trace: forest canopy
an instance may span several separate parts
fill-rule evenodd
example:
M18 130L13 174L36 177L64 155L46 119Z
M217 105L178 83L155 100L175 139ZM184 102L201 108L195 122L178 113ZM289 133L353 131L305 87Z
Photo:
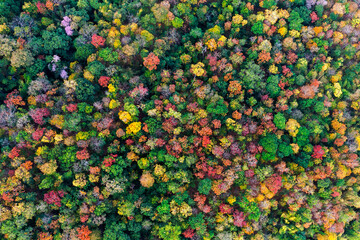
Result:
M0 0L0 239L19 240L161 240L241 240L245 239L258 240L356 240L360 239L360 26L360 9L358 0L66 0Z

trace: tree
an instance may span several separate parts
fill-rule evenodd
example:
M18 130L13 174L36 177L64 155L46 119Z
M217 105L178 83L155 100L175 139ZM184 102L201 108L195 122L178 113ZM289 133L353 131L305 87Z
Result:
M172 225L171 221L170 223L169 223L163 227L162 226L159 230L159 235L162 239L167 240L178 240L180 239L181 231L181 227L176 225Z
M77 78L77 85L75 93L76 93L76 97L81 101L88 101L92 102L95 101L96 97L96 93L99 89L99 87L98 86L83 78L79 78L78 80Z
M104 240L110 240L114 239L125 240L129 240L131 239L128 235L123 232L124 231L126 230L126 224L116 221L117 222L112 222L109 224L107 224L104 233Z
M81 61L81 60L85 60L93 53L95 49L93 45L89 44L80 44L76 46L75 58Z
M104 46L105 44L106 39L96 34L94 34L93 33L92 38L91 44L95 46L97 48L101 46Z
M201 28L196 27L196 28L191 29L190 34L190 36L194 38L195 39L201 38L203 36L203 32L202 32Z
M306 78L302 75L297 75L295 79L296 79L295 82L296 84L300 86L304 85L305 81L306 83Z
M111 48L104 48L99 51L99 57L100 57L105 61L111 63L109 64L114 64L118 59L118 53L114 51L113 52Z
M43 48L47 54L53 54L62 55L62 54L70 49L70 43L71 38L64 33L59 27L57 30L53 31L44 30L41 35L43 39Z
M280 154L279 155L278 153L279 157L287 157L294 153L292 149L291 145L290 145L287 143L284 142L279 145L279 150Z
M245 68L240 71L239 76L243 83L244 83L243 86L247 89L252 89L255 91L260 91L265 88L266 84L266 81L264 81L264 73L260 66L256 64L252 61L249 61L245 66Z
M277 113L274 117L274 123L276 127L283 130L284 128L285 130L286 123L286 119L282 113Z
M172 21L172 25L176 28L181 28L182 27L184 22L181 18L175 17L176 18Z
M207 178L205 179L204 179L199 182L198 191L202 194L208 195L211 189L212 185L212 180Z
M304 21L301 17L299 13L295 11L293 11L290 13L290 17L288 18L289 22L290 22L289 27L291 30L295 30L300 31L302 26L302 22L304 22Z
M259 35L263 34L263 25L262 21L259 21L255 23L251 28L251 30L254 34Z
M281 89L278 84L280 83L278 75L272 75L274 76L270 76L267 80L266 90L267 90L271 98L272 97L277 97L279 94L281 90Z
M22 1L12 0L8 0L4 1L1 1L0 4L0 17L3 17L9 21L19 14L21 10Z
M34 59L30 51L25 49L17 49L12 53L11 60L11 65L16 68L23 67L29 67L33 63Z
M97 78L104 74L105 67L101 62L97 61L93 61L89 63L87 67L88 71Z
M305 146L309 141L310 131L305 127L300 127L299 130L299 132L297 136L296 137L296 142L301 148L301 146Z
M265 161L266 160L271 160L275 158L276 156L276 154L279 144L278 140L275 134L270 133L260 139L259 143L263 148L265 150L262 155Z
M11 55L16 47L16 41L12 39L7 37L4 35L0 35L0 56L7 57L5 58L10 58Z
M220 101L215 101L210 103L207 107L206 110L210 113L218 115L223 115L227 113L228 113L228 107L225 105L224 100L218 100Z
M160 62L159 58L154 53L150 53L147 57L144 58L144 63L143 61L144 66L150 70L150 71L154 69L157 69L157 66Z

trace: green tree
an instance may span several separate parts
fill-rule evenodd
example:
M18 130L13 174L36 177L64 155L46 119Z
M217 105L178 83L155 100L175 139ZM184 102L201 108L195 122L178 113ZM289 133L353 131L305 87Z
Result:
M181 18L175 17L175 18L172 22L173 27L177 28L181 28L182 27L184 22Z
M284 142L279 145L279 157L286 157L291 156L289 155L293 154L293 151L291 145L290 146L289 144Z
M113 52L111 48L104 48L99 51L99 57L100 57L105 61L110 63L113 64L118 60L118 53L114 51Z
M204 179L199 182L198 191L202 194L208 195L211 189L212 185L212 180L207 178L205 179Z
M279 144L278 140L275 134L270 133L260 139L259 143L263 148L265 150L262 154L263 159L266 160L271 160L275 158L276 156L276 154Z
M87 68L90 72L93 75L98 78L99 77L104 74L105 67L101 62L97 61L94 61L88 64Z
M115 239L120 240L129 240L131 239L128 235L123 232L124 231L126 230L126 224L122 223L123 222L115 221L117 222L113 222L110 224L106 225L106 228L104 232L104 240L111 240Z
M78 61L85 60L89 57L88 56L95 52L95 49L93 45L91 44L78 44L80 45L76 46L75 59L80 60Z
M282 113L277 113L274 117L274 123L276 127L283 130L284 128L285 130L286 123L286 119Z
M259 35L263 34L263 22L261 21L259 21L255 23L251 28L251 30L254 34Z
M289 27L291 30L295 30L300 31L302 27L302 22L304 22L304 21L301 17L299 13L295 11L292 11L290 14L290 15L289 19L288 19L290 23L289 22Z
M264 73L260 66L256 64L252 61L251 61L246 64L244 68L240 71L239 76L241 80L244 84L245 89L252 89L255 91L260 91L265 88L266 84L266 82L264 79Z
M215 114L222 115L228 113L228 109L223 100L219 100L221 101L212 102L208 105L206 110L210 113Z
M70 48L70 42L71 38L64 33L63 29L58 28L58 29L53 31L43 30L41 34L44 41L43 44L43 48L47 54L56 54L61 55L66 53Z
M172 225L171 221L170 223L169 223L163 227L162 226L159 230L159 235L162 239L167 240L179 240L180 238L181 231L181 227L176 225Z

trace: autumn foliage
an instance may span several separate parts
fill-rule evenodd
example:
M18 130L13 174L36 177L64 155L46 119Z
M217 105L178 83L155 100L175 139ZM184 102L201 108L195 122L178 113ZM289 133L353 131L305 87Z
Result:
M358 240L360 235L360 14L359 1L349 0L247 0L161 0L157 1L93 0L40 0L30 1L0 0L0 239L9 240L133 240L266 240L336 240Z
M157 66L160 62L159 58L154 53L150 53L147 57L144 58L144 63L143 61L144 66L150 70L150 71L158 68L157 67Z

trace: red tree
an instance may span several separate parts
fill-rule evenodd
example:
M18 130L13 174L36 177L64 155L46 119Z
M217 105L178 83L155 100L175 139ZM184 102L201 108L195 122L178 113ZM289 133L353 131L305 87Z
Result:
M97 49L100 46L104 46L105 42L105 38L102 37L96 34L94 34L93 33L92 38L91 44L93 44Z
M145 56L144 61L143 63L145 67L147 67L150 71L154 69L157 69L157 66L160 62L159 58L153 53L151 53L146 57Z

